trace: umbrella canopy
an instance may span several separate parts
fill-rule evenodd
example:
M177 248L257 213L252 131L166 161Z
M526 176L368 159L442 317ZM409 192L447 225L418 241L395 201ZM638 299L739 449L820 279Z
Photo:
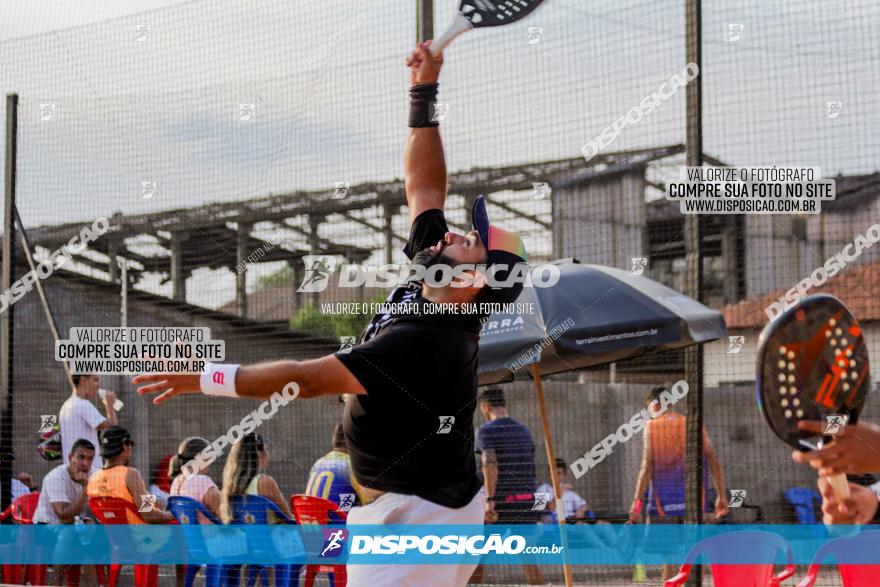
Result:
M515 312L492 314L482 327L479 351L479 385L512 380L516 371L531 372L530 365L538 364L541 374L546 375L618 361L653 351L667 350L715 340L727 334L724 319L720 313L653 280L610 267L569 262L559 262L560 280L551 287L526 287L517 301Z

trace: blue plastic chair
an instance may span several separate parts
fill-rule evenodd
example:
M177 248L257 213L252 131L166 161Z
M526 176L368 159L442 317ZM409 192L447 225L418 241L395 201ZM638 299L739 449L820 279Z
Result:
M199 514L201 514L213 524L223 524L220 520L201 503L194 499L182 496L171 496L168 501L168 509L181 525L199 525ZM205 575L206 579L205 583L206 587L220 587L223 583L223 578L225 574L225 568L220 565L206 565ZM200 533L184 532L188 551L201 555L207 555L208 551L203 537ZM185 575L185 587L191 587L201 565L195 565L187 564Z
M246 495L239 495L230 497L230 507L232 519L232 524L243 524L262 525L281 524L296 525L296 521L286 516L274 502L262 496ZM299 584L299 576L302 565L282 565L273 565L275 572L275 587L292 587ZM264 584L268 585L268 572L269 566L248 564L247 586L251 587L255 585L257 578L262 577ZM274 546L249 540L249 547L252 552L265 556L271 556L275 553ZM227 571L227 580L230 585L238 585L241 566L237 566L234 570Z
M815 538L820 538L824 536L824 531L821 524L821 517L817 513L817 504L821 504L821 496L816 490L805 487L792 487L783 492L784 499L794 510L798 524L811 525L810 534Z
M799 524L805 524L814 525L818 523L817 520L815 504L821 502L821 497L819 493L812 489L804 487L793 487L784 491L783 495L786 501L794 508Z

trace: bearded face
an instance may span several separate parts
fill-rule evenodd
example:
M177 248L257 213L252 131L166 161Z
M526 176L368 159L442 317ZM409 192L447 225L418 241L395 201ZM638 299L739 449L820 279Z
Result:
M412 260L413 264L420 265L426 269L439 264L444 264L453 267L457 265L458 261L445 254L446 245L444 243L439 249L427 248L423 249L416 254Z

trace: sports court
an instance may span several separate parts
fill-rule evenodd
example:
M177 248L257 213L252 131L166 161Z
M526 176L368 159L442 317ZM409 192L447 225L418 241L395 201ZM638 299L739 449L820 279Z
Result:
M555 481L578 498L570 522L621 527L631 515L648 433L631 424L653 389L687 381L687 396L668 404L668 412L684 417L668 452L651 453L677 467L678 521L713 524L718 503L724 502L724 525L820 525L822 517L816 470L797 462L764 417L769 408L784 422L800 418L793 394L771 409L756 388L764 327L805 294L831 294L846 306L864 339L858 420L880 420L866 364L880 361L880 245L880 143L878 5L865 0L834 4L789 0L773 3L547 0L519 22L467 31L446 48L431 122L438 122L447 166L445 220L450 231L467 235L480 195L493 223L520 235L531 266L562 267L563 281L534 297L559 295L561 310L547 323L525 310L483 320L480 339L517 337L522 323L547 328L515 352L483 354L479 390L501 387L505 416L522 423L533 444L514 465L514 476L531 467L533 493L555 484L551 457L565 460L565 477ZM44 443L73 385L54 348L76 328L203 328L224 345L224 362L311 361L355 347L404 264L411 226L404 159L411 86L406 60L419 42L441 35L460 7L447 0L321 1L190 0L85 16L68 7L17 13L0 30L0 89L4 97L3 134L5 235L0 340L0 510L12 504L13 481L26 472L36 490L61 459L61 449ZM260 402L188 395L158 406L138 395L130 373L100 374L100 389L115 391L122 405L115 416L134 442L130 463L150 486L167 478L168 460L186 437L221 438ZM343 418L343 396L329 395L285 405L258 426L265 466L284 498L324 489L309 471L333 446L334 428ZM686 208L674 191L689 182L686 168L762 169L762 209L734 213ZM628 565L600 565L540 565L541 585L661 585L662 566L638 561L647 534ZM535 572L521 564L485 565L482 584L524 586ZM13 292L11 286L77 237L85 245L60 267ZM833 198L803 198L786 213L772 213L790 183L833 186ZM594 270L621 286L564 288L566 272ZM644 317L654 301L681 319L675 333ZM639 524L659 516L651 483L638 504ZM827 559L814 585L872 584L842 582L834 559ZM228 447L205 472L221 490ZM158 584L175 586L175 567L160 566ZM778 181L781 169L798 170L812 179ZM628 287L652 302L626 308ZM805 579L809 565L799 562L785 586ZM411 350L415 359L446 351L427 345ZM688 584L714 584L707 565L700 583L695 570ZM867 487L879 479L867 473L848 480ZM40 30L31 25L55 10L56 18ZM486 422L476 399L473 429ZM638 289L645 278L669 290ZM475 451L475 470L483 478L483 455ZM129 565L119 581L136 584ZM553 524L546 510L529 519ZM544 369L537 394L534 363ZM717 470L726 494L719 501ZM687 64L699 64L688 82Z

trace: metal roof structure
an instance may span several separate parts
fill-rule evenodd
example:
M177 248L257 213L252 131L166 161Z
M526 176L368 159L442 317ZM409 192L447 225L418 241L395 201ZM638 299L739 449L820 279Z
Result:
M111 228L105 236L90 245L88 250L106 255L107 261L83 254L73 256L76 262L109 274L111 282L119 281L118 257L126 260L129 280L136 284L145 273L160 274L162 282L172 281L173 287L172 300L186 301L186 279L198 268L234 268L244 262L288 262L294 271L301 270L303 256L317 254L341 256L353 263L361 263L377 250L385 250L388 263L395 242L406 242L406 236L393 231L394 218L405 214L406 199L404 180L395 179L387 182L368 182L346 187L344 198L329 190L295 191L230 202L216 203L135 215L116 213L109 217ZM506 216L524 220L536 230L545 231L551 228L551 213L530 213L493 194L504 191L532 190L535 179L546 181L554 188L594 181L597 177L643 166L655 160L682 153L683 145L600 154L587 161L580 157L492 168L478 167L448 174L448 194L463 197L466 205L479 194L487 194L488 203ZM29 228L28 233L33 244L52 251L59 248L82 228L81 221ZM370 234L384 236L366 247L360 241L357 245L326 237L328 227L363 226ZM256 224L294 235L281 246L258 237L252 232ZM236 273L236 296L240 315L247 316L244 272ZM450 217L448 221L453 228L469 230ZM258 249L264 252L257 261L247 258ZM145 239L149 242L149 254L142 246Z

